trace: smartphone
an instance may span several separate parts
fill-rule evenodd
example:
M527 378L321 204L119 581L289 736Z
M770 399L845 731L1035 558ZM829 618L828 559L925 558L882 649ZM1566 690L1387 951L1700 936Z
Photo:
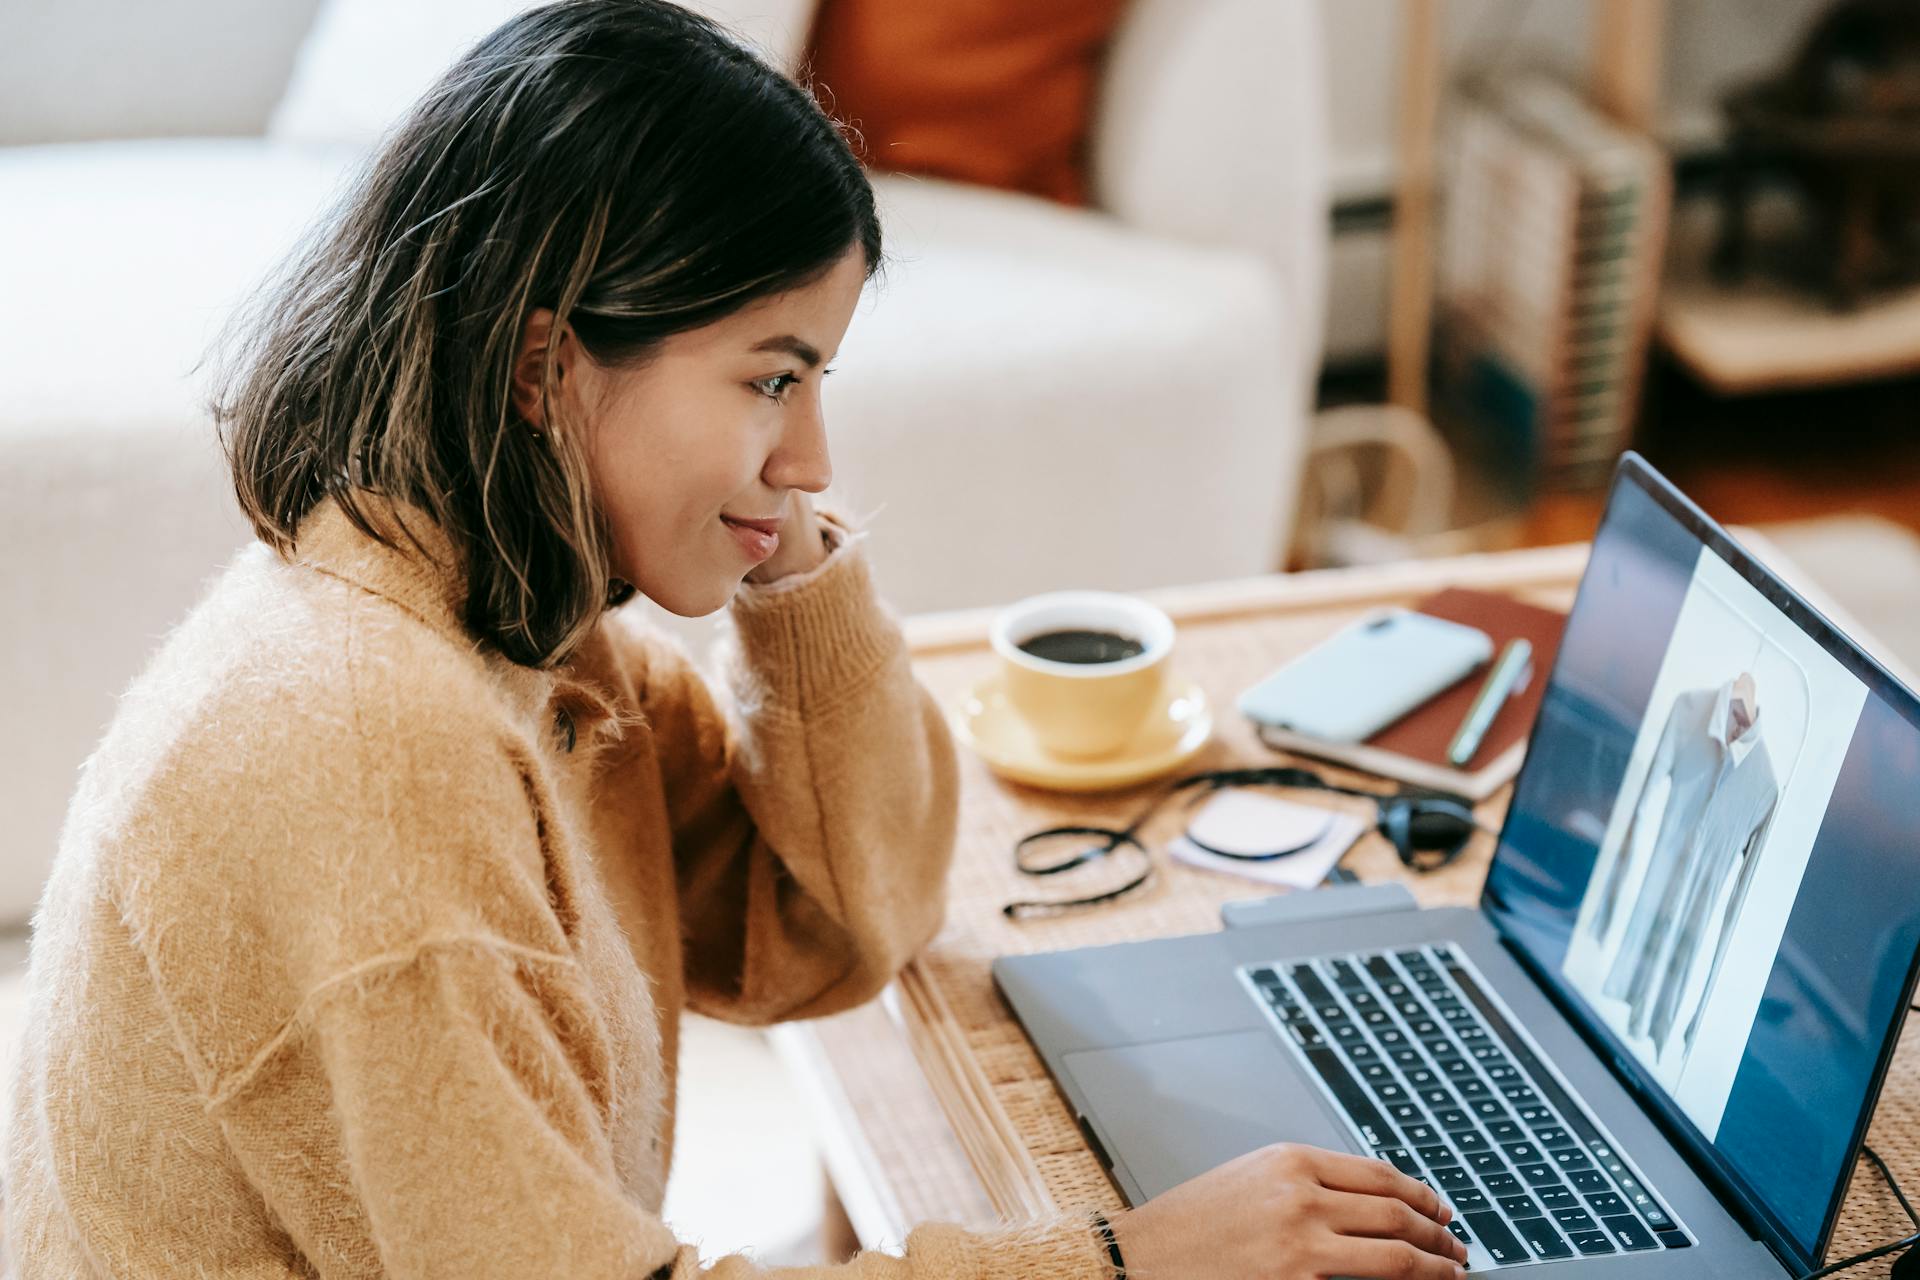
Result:
M1237 703L1242 713L1257 723L1330 742L1360 743L1465 677L1492 658L1493 645L1488 635L1477 629L1398 607L1368 615L1285 665L1242 693Z

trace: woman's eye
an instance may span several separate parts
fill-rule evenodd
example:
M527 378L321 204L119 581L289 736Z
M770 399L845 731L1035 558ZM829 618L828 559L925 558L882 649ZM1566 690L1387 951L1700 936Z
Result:
M758 393L772 400L783 401L788 389L800 381L795 375L783 373L769 377L755 380L751 384Z
M782 373L765 378L754 380L748 384L759 394L777 402L784 402L788 389L804 380L792 373ZM820 370L823 377L836 372L832 367Z

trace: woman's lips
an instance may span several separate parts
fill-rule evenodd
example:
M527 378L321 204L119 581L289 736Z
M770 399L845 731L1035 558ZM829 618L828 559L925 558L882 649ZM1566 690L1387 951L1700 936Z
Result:
M726 526L746 555L756 564L773 556L779 545L778 520L746 521L722 515L721 522Z

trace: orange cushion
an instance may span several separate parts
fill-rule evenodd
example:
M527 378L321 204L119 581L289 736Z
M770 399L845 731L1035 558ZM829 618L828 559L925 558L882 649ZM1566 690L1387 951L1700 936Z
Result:
M1069 204L1086 203L1086 149L1093 102L1104 52L1125 0L823 0L812 34L812 79L825 107L864 134L868 161L878 168L929 174L1041 195Z

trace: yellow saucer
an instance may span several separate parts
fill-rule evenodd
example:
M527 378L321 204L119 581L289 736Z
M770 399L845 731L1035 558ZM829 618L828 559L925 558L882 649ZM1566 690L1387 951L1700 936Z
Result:
M1053 790L1086 791L1116 788L1153 778L1183 765L1208 743L1213 727L1213 717L1204 691L1194 682L1172 680L1157 707L1127 745L1113 755L1090 760L1069 759L1050 754L1039 746L1029 726L1008 701L998 673L979 682L960 697L952 717L957 737L980 756L993 772L1011 780Z

